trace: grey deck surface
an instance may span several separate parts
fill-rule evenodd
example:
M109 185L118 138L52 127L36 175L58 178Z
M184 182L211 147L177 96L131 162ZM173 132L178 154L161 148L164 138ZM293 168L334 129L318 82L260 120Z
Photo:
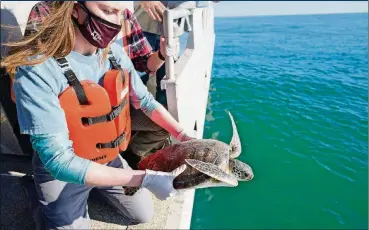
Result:
M1 163L0 167L1 179L1 210L0 214L1 224L1 230L30 230L34 229L33 222L30 211L28 207L26 198L20 186L18 176L12 176L9 172L29 173L31 169L30 161L1 155ZM155 204L155 213L154 217L150 223L132 226L124 226L118 213L102 201L95 199L89 199L88 203L89 207L89 212L93 229L164 229L167 222L168 213L171 213L171 203L175 201L160 201L153 197Z

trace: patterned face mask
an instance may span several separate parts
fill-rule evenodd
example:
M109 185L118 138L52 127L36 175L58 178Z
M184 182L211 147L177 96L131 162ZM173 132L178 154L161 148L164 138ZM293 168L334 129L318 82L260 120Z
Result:
M89 43L96 47L101 48L106 48L110 42L114 39L121 30L121 25L114 24L99 17L90 12L83 3L79 2L79 4L81 7L87 14L86 18L83 24L79 24L77 19L73 17L72 18L74 22L78 27L82 34Z

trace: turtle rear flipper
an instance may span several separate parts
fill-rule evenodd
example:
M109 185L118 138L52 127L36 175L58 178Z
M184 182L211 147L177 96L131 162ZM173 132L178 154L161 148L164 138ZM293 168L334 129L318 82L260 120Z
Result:
M236 158L240 155L242 150L241 147L241 143L239 137L239 136L236 125L235 124L232 114L228 111L228 115L229 115L231 120L233 132L233 135L230 144L231 150L230 157L232 158Z
M228 184L233 187L238 185L238 180L233 176L227 173L221 169L217 166L213 164L193 159L185 159L186 163L193 167L199 171L213 178Z

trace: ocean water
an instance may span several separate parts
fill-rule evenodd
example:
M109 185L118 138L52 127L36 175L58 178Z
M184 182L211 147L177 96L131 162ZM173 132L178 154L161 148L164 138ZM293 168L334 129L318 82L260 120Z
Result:
M230 121L225 111L230 110L235 119L241 139L243 150L239 159L250 164L253 168L255 176L251 182L241 182L236 188L213 188L196 190L191 229L268 229L272 228L287 229L310 229L314 228L349 229L368 229L368 60L368 14L339 14L328 15L221 18L215 18L216 40L210 94L207 111L204 138L214 138L229 143L232 133Z

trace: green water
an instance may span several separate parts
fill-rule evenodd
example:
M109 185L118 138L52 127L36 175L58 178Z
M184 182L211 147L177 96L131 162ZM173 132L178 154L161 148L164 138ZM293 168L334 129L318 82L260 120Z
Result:
M243 150L239 159L250 164L253 168L255 176L251 182L241 182L237 188L209 188L196 191L191 228L224 229L244 228L253 229L287 228L296 229L368 229L368 110L367 103L368 97L367 14L350 14L345 15L266 17L224 19L216 19L216 42L209 103L208 104L204 138L214 138L228 143L231 138L231 124L225 110L230 110L235 118L242 143Z

